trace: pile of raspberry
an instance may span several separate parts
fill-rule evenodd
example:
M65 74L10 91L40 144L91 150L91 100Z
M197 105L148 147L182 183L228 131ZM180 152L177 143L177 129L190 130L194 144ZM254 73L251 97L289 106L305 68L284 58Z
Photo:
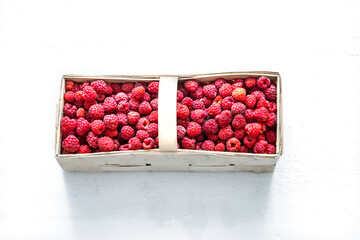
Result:
M136 150L143 149L150 149L158 147L158 96L159 82L155 81L146 83L142 82L132 83L107 83L102 80L97 80L92 82L77 83L72 81L66 81L64 98L65 102L63 110L63 117L60 123L60 129L62 137L62 153L64 154Z
M210 151L222 151L267 154L276 154L276 134L277 114L276 95L277 89L275 84L271 82L269 78L262 76L258 78L254 78L227 80L219 78L212 82L208 83L199 82L194 80L188 80L179 84L177 94L177 135L179 148L188 149Z

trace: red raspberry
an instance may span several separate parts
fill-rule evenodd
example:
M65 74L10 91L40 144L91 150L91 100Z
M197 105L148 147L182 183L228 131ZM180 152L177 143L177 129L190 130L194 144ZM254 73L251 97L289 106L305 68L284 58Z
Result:
M208 98L212 99L216 97L217 95L217 90L215 86L215 85L210 84L203 87L203 89L204 96L206 96Z
M240 146L239 152L246 153L248 152L248 148L246 146L242 145L243 146Z
M261 89L265 89L269 87L271 82L270 83L270 79L264 76L260 77L259 77L257 81L257 86L261 88Z
M141 115L145 115L149 114L152 110L150 103L146 101L142 102L139 106L139 112Z
M207 110L207 111L209 115L209 116L214 117L215 117L220 114L221 114L221 106L217 103L213 103Z
M228 126L221 128L218 135L221 140L227 140L231 138L232 136L233 138L234 133L230 125L226 125Z
M114 129L107 129L104 131L104 135L110 137L110 138L114 138L118 136L118 132L116 128Z
M151 100L150 104L152 109L154 110L158 110L158 99L156 98L152 100Z
M266 141L262 140L261 140L257 142L254 147L254 152L257 153L266 153L268 147L268 143Z
M266 138L264 134L262 133L257 136L257 141L264 140L266 140Z
M264 90L264 93L267 100L275 100L276 98L276 94L277 90L275 85L271 84L270 87Z
M187 131L187 135L190 137L195 137L201 134L201 125L199 123L195 122L191 122L188 124Z
M245 113L246 107L243 103L238 102L234 104L233 104L231 108L231 111L233 115L241 114L243 115Z
M119 149L119 151L128 151L129 149L129 144L123 144L125 145L121 145Z
M192 92L196 91L197 87L198 89L199 83L197 81L193 80L187 80L186 82L185 80L184 86L187 91Z
M204 95L203 88L199 86L196 90L195 92L190 93L190 97L194 99L200 99L204 97Z
M80 84L78 83L74 83L74 84L71 90L74 92L76 92L80 90Z
M219 94L223 97L231 96L232 94L232 92L233 90L231 85L227 83L226 83L222 85L219 90Z
M223 100L224 99L220 96L218 96L214 98L213 103L218 103L220 106L221 104Z
M232 122L232 126L235 130L240 129L245 127L247 123L244 116L240 114L239 114L234 117Z
M77 153L80 154L91 153L92 151L92 149L87 145L81 145Z
M259 100L256 107L259 108L263 107L267 108L269 106L269 102L264 98L263 98L259 99Z
M84 108L79 108L76 113L76 117L79 118L85 118L85 116L86 112Z
M106 98L105 99L103 105L105 112L115 112L117 109L117 104L116 100L112 97L108 97Z
M106 93L104 94L108 95L112 95L113 93L113 89L111 85L112 84L107 84L106 87Z
M147 133L148 132L144 130L140 130L136 132L136 137L140 139L140 141L144 141L145 139L150 137L151 136Z
M116 94L114 98L118 104L120 101L126 100L124 101L128 101L129 98L128 98L127 94L123 92L120 92Z
M182 104L188 107L189 109L192 108L193 102L193 101L190 97L186 97L181 101L181 105Z
M71 91L74 85L74 82L69 80L67 81L66 81L65 85L65 89L69 91Z
M262 126L258 123L250 123L246 125L245 128L246 133L252 137L256 138L261 132L262 134Z
M230 124L232 120L232 115L230 111L226 110L224 111L220 114L215 117L215 119L219 125L220 127L224 127Z
M219 126L216 120L214 119L210 119L206 121L203 126L203 129L206 134L217 134L219 130Z
M83 99L86 101L92 101L96 99L97 99L98 96L95 90L91 87L88 86L83 88Z
M158 124L154 123L150 123L147 128L147 131L151 138L152 137L154 138L158 136Z
M202 101L204 103L205 107L211 107L209 106L213 103L213 99L205 97L199 100Z
M184 138L185 134L186 134L186 130L185 127L184 127L180 125L178 125L177 128L177 139L181 139Z
M265 107L261 107L261 108L255 110L254 112L254 116L256 121L265 122L267 120L268 116L268 112L266 108Z
M91 101L84 101L84 105L83 103L85 109L88 109L92 106L98 103L94 100Z
M113 89L113 94L116 94L122 91L121 87L121 83L111 83L111 85Z
M147 87L148 92L151 93L158 93L159 87L159 82L153 81L155 82L150 82Z
M145 149L150 149L154 148L155 144L155 142L153 138L146 138L143 142L142 146L144 150Z
M148 127L150 123L148 119L144 117L143 117L139 119L136 125L136 129L139 130L147 130Z
M235 100L243 102L245 100L246 94L246 90L243 88L237 88L233 90L232 95L232 96Z
M118 118L119 125L123 126L128 124L128 119L126 114L124 113L119 113L116 115Z
M77 110L77 107L73 105L72 105L69 103L65 103L63 110L64 115L69 117L70 118L75 118Z
M276 123L277 117L275 113L269 113L268 116L267 121L266 119L265 124L267 127L271 127L275 125Z
M182 119L186 119L189 116L190 112L187 106L183 105L179 103L177 105L177 117Z
M119 102L117 108L119 112L126 113L129 111L129 103L125 100L123 100Z
M130 125L134 125L138 122L140 118L140 114L139 113L134 111L131 111L127 114L127 118Z
M71 91L66 91L68 92L65 92L64 96L64 100L67 102L71 103L74 102L75 97L75 93Z
M265 132L267 142L271 144L276 144L276 132L273 130L269 130Z
M177 90L177 102L181 102L184 97L184 94L179 90Z
M246 132L244 128L239 129L235 130L234 135L234 137L240 140L244 138L246 134Z
M100 135L104 132L106 128L105 123L101 120L94 120L91 124L91 129L95 134Z
M126 93L127 93L131 92L134 87L134 84L132 83L123 83L122 88L122 90Z
M135 87L142 86L146 88L147 87L147 83L145 82L136 82L135 85Z
M155 142L156 143L155 147L159 146L159 137L156 137ZM179 148L179 144L177 144L177 148Z
M268 144L268 147L266 153L269 154L276 154L276 147L274 145L270 144Z
M188 124L190 123L190 121L187 117L187 119L179 119L178 117L177 121L177 125L180 125L186 128L187 128Z
M222 85L226 83L226 80L222 78L217 78L219 79L216 79L215 83L214 83L217 89L220 89Z
M106 94L107 92L107 87L106 83L102 80L98 80L91 82L91 85L90 86L99 94Z
M239 140L233 137L228 140L227 139L226 145L226 149L230 152L237 152L239 149L241 144Z
M111 129L116 129L117 127L119 122L118 121L118 117L114 114L110 114L112 115L108 115L104 116L104 123L106 127L106 128Z
M265 132L266 130L266 126L263 122L259 122L259 123L261 126L261 133Z
M89 86L90 86L90 82L87 81L81 84L80 85L79 87L81 91L82 91L84 87Z
M251 109L255 107L257 102L256 97L252 95L247 95L245 98L245 103L246 107L251 108Z
M201 149L205 151L213 151L215 150L215 146L214 142L209 140L205 140L201 145Z
M133 111L137 111L139 110L140 102L138 99L132 98L131 100L130 98L128 105L129 103L129 109Z
M215 147L215 151L221 151L221 152L225 151L225 144L221 142L219 143L217 143Z
M125 127L124 125L121 129L121 136L124 140L128 140L134 136L135 136L135 132L133 128L127 125Z
M102 95L98 95L97 100L96 98L97 102L103 102L105 98L105 96L103 93Z
M145 92L145 88L143 86L139 86L132 89L132 96L137 99L140 99L144 96Z
M114 149L114 142L110 137L106 136L104 137L102 137L98 139L98 146L100 150L101 151L106 152L113 151Z
M105 112L104 107L100 104L95 104L91 106L89 110L89 114L92 119L102 119L104 116Z
M83 102L84 101L83 96L83 91L77 91L74 96L74 100L78 102Z
M245 144L248 148L252 148L255 144L257 141L256 137L252 137L248 135L246 135L243 140L244 146Z
M158 123L158 111L152 111L149 116L149 121L152 122Z
M116 139L113 139L114 143L114 151L118 151L120 146L120 142Z
M265 94L263 92L259 91L255 91L250 94L255 97L257 101L261 99L261 98L265 98Z
M66 133L62 133L61 135L62 139L64 139L68 136L70 135L74 135L75 137L75 131L73 131Z
M233 81L236 83L241 83L244 88L245 84L245 83L243 79L239 78L238 78Z
M207 140L210 140L214 142L218 140L219 138L220 137L216 134L208 134L205 136L209 139Z
M61 133L68 133L72 131L76 128L77 124L77 121L74 119L70 119L69 117L65 116L65 117L61 119L60 123L60 127Z
M233 91L234 90L237 88L244 88L244 84L240 83L233 83L231 86Z
M268 109L269 112L271 112L275 113L277 111L277 107L275 103L273 102L269 102Z
M250 88L254 87L257 83L257 82L256 78L255 78L250 77L246 79L245 82L246 87Z
M248 109L246 110L244 115L246 120L248 123L251 122L255 121L254 110L250 109Z
M232 106L235 102L234 98L230 96L226 97L225 97L222 102L221 105L222 109L225 110L230 110Z
M194 110L199 109L205 110L205 105L203 101L201 100L197 100L193 101L193 103L192 107Z
M195 146L195 150L201 150L201 144L203 143L199 142L196 142Z
M205 111L200 109L196 109L196 110L191 111L191 115L190 115L192 120L198 123L202 123L204 120L206 116L206 112Z
M64 139L62 143L62 146L65 150L69 152L74 153L78 151L80 147L80 143L79 139L77 139L74 135L70 135Z
M90 147L94 148L95 150L98 146L98 137L91 131L87 134L86 139L86 140Z
M90 131L91 127L90 123L85 119L83 118L81 118L77 120L76 132L79 136L83 136L85 135Z
M195 149L195 146L196 140L193 138L184 137L181 142L182 148L185 149Z

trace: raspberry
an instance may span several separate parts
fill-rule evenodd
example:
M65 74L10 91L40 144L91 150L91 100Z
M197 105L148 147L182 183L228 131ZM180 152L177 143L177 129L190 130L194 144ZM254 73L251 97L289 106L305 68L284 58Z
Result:
M127 93L131 92L134 87L134 84L132 83L123 83L122 88L122 90L126 93Z
M246 153L248 152L248 148L246 146L242 145L241 147L240 145L239 152Z
M76 92L80 90L80 84L78 83L74 83L74 84L71 90L74 92Z
M118 118L119 125L122 125L123 126L128 124L128 119L126 114L124 113L119 113L116 115Z
M135 134L135 132L133 128L127 125L125 127L124 125L121 129L121 136L124 140L128 140L134 136Z
M205 105L203 101L201 100L197 100L193 101L193 103L192 107L194 110L199 109L205 110Z
M267 127L271 127L275 125L276 123L277 117L275 113L269 113L268 116L267 121L266 119L265 124Z
M264 140L266 140L266 138L264 134L262 133L257 136L257 141Z
M245 130L248 135L255 138L261 133L263 132L261 132L262 126L258 123L250 123L245 126Z
M232 130L230 125L226 125L228 126L221 128L218 135L220 139L225 140L227 140L231 138L232 137L233 137L234 132Z
M190 97L194 99L200 99L204 97L203 87L202 89L202 87L198 87L195 91L195 92L190 93Z
M84 108L79 108L76 113L76 117L79 118L85 118L85 114L86 112Z
M231 86L233 91L234 90L237 88L243 88L244 86L244 84L240 83L233 83Z
M89 109L89 114L92 119L102 119L104 116L105 111L103 106L100 104L96 104L92 105Z
M92 149L87 145L81 145L77 153L80 154L91 153L92 151Z
M150 149L154 148L155 144L155 142L153 138L146 138L143 142L142 147L145 149Z
M266 151L268 147L268 143L266 141L262 140L258 141L254 146L254 152L257 153L266 153Z
M208 98L212 99L216 97L217 95L217 90L215 86L215 85L210 84L203 87L203 89L204 96L206 96Z
M70 118L75 118L77 110L77 107L73 105L72 105L69 103L65 103L63 110L64 115L69 117Z
M103 102L105 98L105 95L103 94L100 95L99 94L96 100L98 101L96 102Z
M114 114L110 114L112 115L108 115L104 116L104 123L106 127L106 128L111 129L116 129L118 125L118 117Z
M145 115L150 113L152 110L150 103L146 101L142 102L139 106L139 112L141 115Z
M201 134L201 125L199 123L195 122L191 122L188 124L187 131L187 135L190 137L195 137Z
M89 109L92 105L94 105L98 103L94 100L90 101L84 101L84 105L83 103L85 109Z
M199 142L196 142L195 146L195 150L201 150L201 144L203 143Z
M127 115L128 121L130 125L134 125L138 122L140 118L140 114L139 113L134 111L130 111Z
M140 140L136 137L132 137L128 142L129 146L129 150L138 150L142 148L142 145Z
M121 87L121 83L111 83L111 85L113 89L113 94L116 94L122 91Z
M185 136L186 132L186 131L185 127L184 127L180 125L178 125L177 128L177 139L181 139Z
M222 78L217 78L219 79L216 79L215 83L214 83L217 89L220 89L222 85L226 83L226 80Z
M129 111L129 103L125 100L123 100L119 102L117 108L119 112L126 113Z
M181 105L182 104L188 107L189 109L192 108L193 102L193 101L190 97L186 97L181 101Z
M267 120L268 116L268 112L266 108L265 107L261 107L261 108L255 110L254 112L254 116L256 121L265 122Z
M239 149L241 144L239 140L233 137L228 140L227 139L226 145L226 149L230 152L237 152Z
M159 137L156 137L155 142L157 147L158 145L159 147ZM178 147L176 148L179 148L179 144L177 144Z
M77 121L74 119L70 119L69 117L65 116L65 117L61 119L60 123L60 127L61 133L68 133L72 131L76 128L77 124Z
M117 104L116 100L112 97L108 97L104 99L103 105L105 112L115 112L117 109Z
M268 147L266 153L269 154L276 154L276 147L274 145L270 144L268 144Z
M189 107L187 107L184 105L178 103L177 106L177 117L182 119L186 119L189 116L190 112L188 108Z
M185 80L184 86L187 91L192 92L196 91L197 87L198 89L199 83L197 81L193 80L187 80L186 82Z
M147 87L148 92L151 93L158 93L159 87L159 82L153 81L155 82L150 82Z
M206 137L205 134L201 133L201 134L195 137L196 141L199 142L203 142L204 141Z
M74 85L74 82L72 81L66 81L65 85L65 89L69 91L71 91Z
M231 123L232 119L232 115L230 111L226 110L224 111L220 114L215 117L215 119L219 125L220 127L224 127Z
M270 79L264 76L260 77L259 77L257 81L257 86L261 88L261 89L265 89L269 87L270 85Z
M187 119L177 119L177 124L182 126L186 128L187 128L188 125L190 121L187 117Z
M246 92L247 91L243 88L237 88L235 89L234 89L232 93L232 97L236 100L241 101L241 102L245 100Z
M219 138L220 137L216 134L208 134L206 135L208 139L209 140L210 140L214 142L218 140Z
M179 90L177 90L177 102L181 102L184 97L184 94Z
M182 148L185 149L194 149L195 147L196 140L193 138L184 137L181 142Z
M255 107L257 102L256 97L252 95L248 95L245 97L245 101L244 102L247 108L251 108L251 109Z
M216 120L215 119L211 119L209 120L208 120L204 123L203 128L204 132L207 134L217 134L219 130L219 126Z
M221 152L225 151L225 144L220 142L221 143L217 143L215 147L215 151L221 151Z
M240 114L239 114L234 117L232 122L232 126L235 130L240 129L245 127L247 123L244 116Z
M234 135L234 137L240 140L244 138L246 134L246 132L244 128L239 129L235 130Z
M129 144L123 144L125 145L120 145L119 150L120 151L128 151L129 149Z
M106 94L107 92L107 87L106 83L102 80L98 80L91 82L91 85L90 86L99 94Z
M92 101L96 99L97 99L98 96L95 90L91 87L88 86L83 88L83 99L86 101Z
M214 117L220 114L221 114L221 106L217 103L213 103L207 110L207 111L209 115L209 116Z
M232 94L232 92L233 90L231 85L227 83L226 83L222 85L219 90L219 94L223 97L231 96Z
M271 144L275 144L276 142L276 132L273 130L269 130L265 132L267 142Z
M204 120L206 116L206 112L205 111L200 109L196 109L196 110L191 111L191 115L190 115L192 120L198 123L202 123Z
M150 137L151 136L147 133L148 132L144 130L140 130L136 132L136 137L140 139L140 141L144 141L145 139Z
M266 125L264 123L260 122L259 123L261 127L261 132L259 133L262 133L266 131Z
M150 123L147 128L147 131L151 138L152 136L153 138L158 136L158 124L154 123Z
M252 137L248 135L246 135L243 140L244 146L245 144L248 148L252 148L255 144L257 141L256 137Z
M113 93L113 89L111 85L112 84L107 84L106 87L106 93L104 94L108 95L112 95Z
M146 88L147 87L147 83L145 82L136 82L134 87L142 86Z
M90 86L90 82L87 81L85 82L81 84L80 83L79 89L82 91L84 87L89 86Z
M84 101L83 96L83 91L77 91L74 96L74 100L78 102L80 102Z
M254 110L250 109L248 109L246 110L244 115L246 120L248 123L251 122L255 121Z
M202 150L207 151L213 151L215 150L215 146L214 142L209 140L206 140L202 143L201 148Z
M265 94L263 92L259 91L255 91L250 94L255 97L257 101L261 99L261 98L265 98Z
M269 102L264 98L260 98L258 102L256 107L259 108L263 107L267 108L269 106Z
M246 107L243 103L238 102L234 104L233 104L231 108L231 113L234 115L241 114L243 115L245 113Z
M132 89L132 96L137 99L140 99L144 96L145 92L145 88L143 86L139 86Z
M114 149L114 142L110 137L106 136L104 137L102 137L98 139L98 146L100 150L101 151L106 152L113 151Z
M243 88L245 85L245 83L243 79L239 78L238 78L233 81L236 83L240 83L242 86Z
M149 116L149 121L152 122L158 123L158 111L152 111Z
M267 100L275 100L276 98L276 93L277 91L276 86L272 84L271 86L270 84L270 87L264 90L264 93Z
M269 102L268 107L268 111L271 112L275 113L277 111L277 107L275 103L273 102Z
M156 98L152 100L151 100L150 104L152 109L154 110L158 110L158 99Z
M118 104L120 101L126 100L124 101L128 101L128 95L127 97L126 93L122 92L120 92L116 94L114 98Z
M105 123L101 120L94 120L91 124L91 129L95 134L100 135L104 132L106 128Z
M130 98L128 105L129 105L129 109L133 111L137 111L139 110L140 102L138 99L132 98L131 100Z
M234 98L230 96L226 97L225 97L222 102L221 105L222 109L225 110L230 110L232 106L235 102Z
M137 123L136 125L136 129L139 130L147 130L148 127L150 123L148 119L144 117L142 118L140 118Z
M77 135L82 136L86 135L89 131L90 131L91 127L90 123L85 119L83 118L81 118L77 120L76 127L76 131Z
M86 139L86 140L90 147L94 148L95 150L98 146L98 137L91 131L87 134Z
M113 139L114 143L114 151L118 151L120 146L120 142L116 139Z
M65 92L64 96L64 100L67 102L71 103L74 102L75 97L75 93L71 91L66 91L68 92Z
M62 143L62 147L67 151L73 153L78 151L80 147L80 143L79 139L78 139L73 135L69 135L64 139Z
M220 106L221 104L223 100L224 99L220 96L218 96L214 98L213 103L218 103Z
M252 78L250 77L246 79L245 82L246 87L250 88L254 87L257 83L257 82L256 78Z

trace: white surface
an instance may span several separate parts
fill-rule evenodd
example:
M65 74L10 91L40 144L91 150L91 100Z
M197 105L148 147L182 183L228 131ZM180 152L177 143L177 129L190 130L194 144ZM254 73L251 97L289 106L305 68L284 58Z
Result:
M203 1L183 1L175 3L168 1L137 1L117 3L112 1L24 1L0 0L0 239L280 239L360 239L360 223L360 83L360 5L359 1L303 1L299 2L259 1L240 3L225 1L218 3ZM261 174L243 173L66 173L61 170L54 158L54 135L55 109L61 75L66 73L87 74L170 74L219 72L237 70L278 70L283 77L285 150L274 173Z

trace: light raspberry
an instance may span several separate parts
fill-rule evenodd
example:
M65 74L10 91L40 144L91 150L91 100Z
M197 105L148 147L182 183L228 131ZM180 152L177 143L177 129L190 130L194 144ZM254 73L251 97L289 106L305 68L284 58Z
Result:
M146 132L148 131L142 130L138 130L136 133L136 137L140 139L141 142L142 140L142 143L145 139L150 137L150 135Z
M215 86L216 85L210 84L203 87L203 89L204 96L206 96L208 98L212 99L216 97L217 95L217 90Z
M130 111L127 115L128 121L130 125L134 125L138 122L140 118L140 114L139 113L134 111Z
M113 151L114 149L114 142L110 137L106 136L104 137L102 137L98 139L98 146L100 150L101 151L106 152Z
M245 127L247 123L245 117L243 115L239 114L235 116L232 121L232 126L234 130L240 129Z
M221 140L227 140L231 138L232 136L233 138L234 133L230 125L226 125L228 126L221 128L218 135Z
M147 131L151 138L152 137L154 138L158 136L158 124L154 123L150 123L147 128Z
M142 146L144 150L145 149L150 149L154 148L155 144L155 142L153 138L146 138L143 142Z
M243 88L237 88L233 90L232 95L232 96L235 100L243 102L245 100L246 94L246 90Z
M96 135L91 131L87 134L86 139L86 140L90 147L94 148L95 150L98 146L98 136Z
M184 85L185 89L189 92L193 92L196 91L197 87L198 89L199 83L197 81L193 80L189 80L185 81Z
M201 145L201 149L205 151L214 151L215 149L215 145L213 141L209 140L205 140Z
M80 136L84 136L90 131L91 127L90 123L85 119L83 118L81 118L77 120L76 127L76 134Z
M75 130L75 129L77 125L77 121L75 119L71 119L67 116L65 116L65 117L61 119L60 123L60 127L61 133L68 133L74 130Z
M118 117L114 114L110 114L112 115L108 115L104 116L104 123L106 127L106 128L111 129L116 129L118 125L119 121L118 122Z
M96 104L92 105L89 109L89 114L92 119L102 119L104 116L105 112L104 107L100 104Z
M245 113L246 107L243 103L239 102L238 102L234 104L233 104L231 108L231 113L234 115L241 114L243 115Z
M188 124L187 131L187 135L190 137L195 137L201 134L201 125L199 123L195 122L191 122Z
M264 76L260 77L259 77L257 81L257 86L261 88L261 89L265 89L269 87L271 82L270 83L270 79Z
M121 129L121 135L122 139L127 140L128 140L133 137L135 136L135 132L133 128L127 125L125 127L124 125Z
M224 98L224 97L231 96L233 91L232 87L233 86L227 83L226 83L222 85L219 90L219 94Z
M142 102L139 106L139 112L141 115L145 115L149 114L152 110L150 103L146 101Z
M64 139L62 143L62 147L67 151L73 153L77 152L79 150L80 146L80 142L74 135L70 135Z

